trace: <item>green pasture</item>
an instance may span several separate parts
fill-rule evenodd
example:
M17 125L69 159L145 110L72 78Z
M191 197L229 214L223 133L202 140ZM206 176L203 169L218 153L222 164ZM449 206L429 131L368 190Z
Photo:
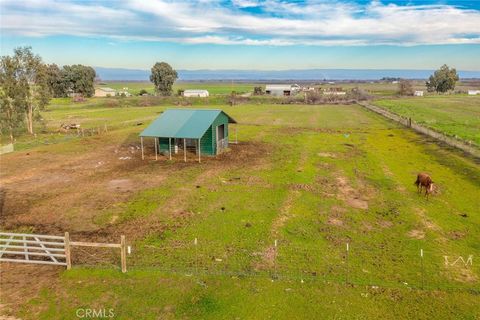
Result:
M237 82L211 82L207 81L203 82L183 82L177 81L173 87L173 91L176 95L177 90L196 89L201 89L208 90L211 95L220 94L229 94L233 91L240 93L253 92L254 86L263 86L260 84ZM150 93L154 93L154 85L150 82L105 82L103 86L112 88L118 90L125 88L132 94L138 94L139 91L143 89Z
M210 95L221 95L230 94L233 90L239 94L253 92L254 87L258 86L265 88L266 83L255 83L228 81L217 82L213 81L201 81L197 82L183 81L177 81L172 88L175 95L179 89L183 90L188 89L204 89L209 91ZM310 85L326 89L340 87L346 90L350 90L354 88L359 88L374 96L396 96L398 92L398 84L390 82L339 82L330 84L319 81L313 81L310 83L300 83L303 85ZM112 88L117 90L121 90L127 87L127 91L134 95L143 89L150 93L154 93L154 88L152 82L139 82L117 81L110 82L106 81L103 86ZM425 81L417 80L412 81L414 90L423 90L425 95L437 95L426 91ZM475 85L468 82L458 82L455 90L465 92L469 89L476 89ZM285 83L295 83L295 81L285 81Z
M480 96L471 96L437 96L417 97L383 100L378 100L373 103L376 105L385 108L395 113L405 117L410 117L416 122L451 136L457 136L462 139L473 142L480 146Z
M237 120L239 144L232 147L228 156L218 161L184 164L178 161L154 160L152 155L147 156L146 165L123 173L121 177L162 173L164 178L155 185L131 194L128 199L106 208L93 209L95 223L100 227L142 226L157 221L161 227L132 242L133 252L128 258L129 272L122 275L117 269L82 266L63 272L55 289L45 287L37 297L19 307L16 315L26 319L72 319L78 308L113 308L117 319L317 319L321 318L358 319L442 319L453 318L474 319L480 317L478 304L480 265L477 258L480 254L480 165L453 150L445 149L408 130L354 105L293 105L244 104L235 106L216 105ZM167 106L105 106L99 98L73 106L59 99L42 114L47 131L64 121L81 122L83 127L94 128L106 123L112 129L106 134L94 137L77 137L57 143L27 146L32 149L59 155L92 152L104 146L138 142L137 134ZM430 172L439 191L428 200L417 194L413 183L418 171ZM444 256L456 257L474 255L473 265L445 266ZM248 147L251 155L232 165L224 163ZM473 103L462 104L462 118L478 114ZM383 107L416 100L377 101ZM425 106L417 103L434 116L438 108ZM455 103L445 105L453 113ZM420 249L424 250L424 261L420 256ZM347 258L346 243L351 248Z

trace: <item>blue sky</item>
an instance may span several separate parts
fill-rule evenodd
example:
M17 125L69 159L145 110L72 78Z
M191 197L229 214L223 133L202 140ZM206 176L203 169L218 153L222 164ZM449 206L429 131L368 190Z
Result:
M171 1L165 0L106 0L102 1L58 0L0 0L1 54L10 54L15 46L29 45L49 63L66 64L81 63L95 66L148 69L157 61L167 61L178 69L254 69L273 70L319 68L394 69L432 69L446 63L462 70L480 70L480 0L442 1L427 0L391 1L334 1L230 0Z

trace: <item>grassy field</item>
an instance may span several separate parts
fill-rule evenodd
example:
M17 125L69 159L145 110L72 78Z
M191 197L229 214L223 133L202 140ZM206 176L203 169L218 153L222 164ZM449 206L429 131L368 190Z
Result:
M430 96L426 97L416 97L386 100L378 100L373 103L376 105L385 108L395 113L405 117L410 117L418 123L445 133L451 136L457 136L467 141L472 141L480 146L480 96Z
M238 93L253 92L254 87L258 84L251 83L219 82L175 82L173 89L174 94L177 90L196 89L203 89L208 90L210 94L230 94L233 90ZM112 88L118 90L125 88L132 94L137 94L140 90L144 89L151 93L155 92L152 82L106 82L103 86Z
M47 127L55 128L65 119L81 122L83 127L96 127L107 121L112 130L89 137L76 137L60 142L64 135L58 134L57 143L24 145L24 150L2 156L2 186L7 190L1 229L57 234L68 230L74 240L117 241L120 234L125 234L134 252L128 257L129 273L118 273L118 254L94 252L74 252L75 268L70 272L24 266L3 265L1 303L7 306L6 311L26 319L73 319L78 308L113 308L117 319L231 319L354 318L417 319L478 318L480 231L478 200L480 196L480 167L478 163L446 149L357 106L251 105L219 106L238 121L239 144L223 155L197 163L194 155L189 155L190 162L154 160L152 141L147 141L146 161L140 160L138 133L167 106L124 107L104 105L96 99L72 107L59 100L43 114ZM418 171L428 171L438 186L429 201L416 193L413 182ZM444 255L452 260L474 256L473 265L446 265ZM347 258L345 250L347 242L351 248ZM425 252L423 267L419 249Z
M173 90L175 94L180 89L207 89L211 95L220 94L229 94L233 91L240 93L244 93L253 92L254 86L259 86L265 88L266 83L227 82L229 81L221 82L208 81L200 82L185 82L177 81L174 85ZM314 85L325 89L335 87L340 87L346 90L350 90L354 88L360 88L374 96L395 96L398 91L398 84L387 82L340 82L332 84L320 84L316 82L310 83L303 83L303 85ZM145 89L150 93L154 93L154 88L151 82L107 82L103 86L112 88L118 90L125 88L132 94L137 94L141 89ZM456 86L456 90L466 91L469 89L476 89L475 83L465 83L459 82ZM420 90L424 91L426 95L430 95L426 91L425 81L413 81L414 90ZM292 81L286 81L286 83L292 83Z

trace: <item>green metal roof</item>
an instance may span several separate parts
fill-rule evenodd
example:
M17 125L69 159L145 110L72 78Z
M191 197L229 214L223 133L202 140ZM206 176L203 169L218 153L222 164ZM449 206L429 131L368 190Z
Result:
M144 130L140 135L142 137L166 137L177 138L200 139L212 124L215 119L223 112L229 119L229 123L236 123L236 121L221 110L195 109L167 109Z

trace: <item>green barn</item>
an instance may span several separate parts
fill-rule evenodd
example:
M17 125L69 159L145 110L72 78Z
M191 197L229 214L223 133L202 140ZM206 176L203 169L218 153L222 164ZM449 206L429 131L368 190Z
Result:
M186 162L187 152L192 152L198 155L199 162L202 154L211 156L219 154L223 150L228 147L229 135L229 124L233 124L237 122L221 110L197 109L167 109L140 134L142 149L142 159L144 158L143 143L143 137L155 138L155 148L156 158L158 153L168 155L171 160L172 154L183 153Z

